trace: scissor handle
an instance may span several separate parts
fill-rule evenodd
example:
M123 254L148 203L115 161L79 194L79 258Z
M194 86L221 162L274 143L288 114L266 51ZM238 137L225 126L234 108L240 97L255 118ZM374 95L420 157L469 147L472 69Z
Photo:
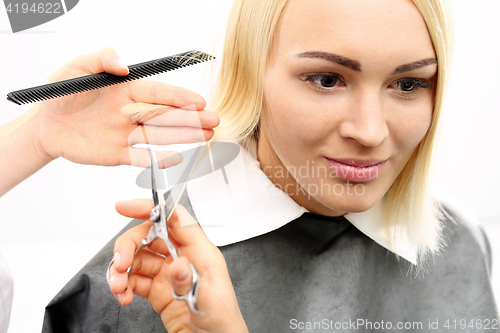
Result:
M178 258L177 250L170 241L168 234L168 227L166 224L166 213L164 204L153 208L150 215L150 220L155 223L151 228L147 236L142 240L142 244L135 250L134 256L142 249L149 245L158 238L163 240L166 244L171 255L174 260ZM190 264L190 268L192 273L192 284L190 289L187 294L181 296L176 294L172 287L172 295L175 300L181 300L186 302L189 308L194 314L204 316L203 312L197 310L197 296L199 284L199 275L193 264ZM129 267L129 276L132 269Z
M170 254L174 260L178 258L177 250L170 241L169 236L169 232L167 222L167 214L165 205L161 204L153 208L150 215L150 220L156 223L152 227L150 233L147 237L161 238L166 244Z

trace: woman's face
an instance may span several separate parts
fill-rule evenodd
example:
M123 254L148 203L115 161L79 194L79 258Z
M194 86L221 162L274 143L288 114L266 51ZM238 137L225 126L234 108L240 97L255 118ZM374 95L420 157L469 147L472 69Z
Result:
M261 167L275 185L287 192L295 201L312 212L325 215L340 215L347 212L359 212L367 210L383 197L426 133L431 123L433 99L433 81L437 71L436 56L424 20L411 0L290 0L283 13L276 33L264 83L265 109L262 116L258 155Z

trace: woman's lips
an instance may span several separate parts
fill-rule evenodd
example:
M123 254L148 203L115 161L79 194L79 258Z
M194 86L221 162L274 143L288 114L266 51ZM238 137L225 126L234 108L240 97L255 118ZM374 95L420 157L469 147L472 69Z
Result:
M337 176L349 181L356 182L365 182L377 178L380 172L384 166L387 160L367 160L345 159L332 159L325 157L326 162L333 171L335 171Z

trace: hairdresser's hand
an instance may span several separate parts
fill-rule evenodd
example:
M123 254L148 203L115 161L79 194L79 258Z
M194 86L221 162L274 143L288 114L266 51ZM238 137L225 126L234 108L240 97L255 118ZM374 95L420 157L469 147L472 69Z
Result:
M179 258L173 261L163 241L155 241L150 247L151 251L142 249L134 259L134 251L143 238L147 235L152 223L148 221L128 231L118 238L115 244L115 261L110 270L110 289L122 305L130 305L134 293L147 299L156 312L160 313L165 327L169 333L182 332L228 332L235 333L248 331L242 317L222 253L208 239L197 223L182 206L178 205L168 223L171 240L178 250ZM195 266L200 276L197 304L198 310L205 312L204 316L192 314L184 301L173 300L171 289L172 285L178 295L185 295L191 287L192 277L189 262ZM144 199L117 203L116 208L119 213L125 216L141 219L148 219L152 206L152 201ZM130 278L126 271L134 263ZM157 253L164 254L166 258L161 257Z
M126 83L37 103L31 111L35 113L38 119L38 129L35 133L34 142L43 155L49 160L61 156L76 163L112 166L125 164L126 165L149 166L149 155L144 148L130 148L135 144L148 142L152 144L167 144L199 142L209 140L213 135L213 129L220 121L214 112L203 110L206 103L202 96L186 89L155 81L138 80ZM97 52L75 58L47 79L47 83L102 72L118 75L128 75L128 69L119 58L115 49L109 48ZM131 115L119 111L127 108L147 126L139 127L132 119ZM177 155L169 165L178 164L181 160ZM166 113L145 123L152 115L156 115ZM173 153L164 152L159 158L165 157Z

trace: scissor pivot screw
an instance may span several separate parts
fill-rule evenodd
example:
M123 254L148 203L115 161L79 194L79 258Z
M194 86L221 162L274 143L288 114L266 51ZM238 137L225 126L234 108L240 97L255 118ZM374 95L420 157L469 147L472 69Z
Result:
M160 212L158 208L156 207L152 209L150 215L150 221L154 222L158 222L160 218Z

